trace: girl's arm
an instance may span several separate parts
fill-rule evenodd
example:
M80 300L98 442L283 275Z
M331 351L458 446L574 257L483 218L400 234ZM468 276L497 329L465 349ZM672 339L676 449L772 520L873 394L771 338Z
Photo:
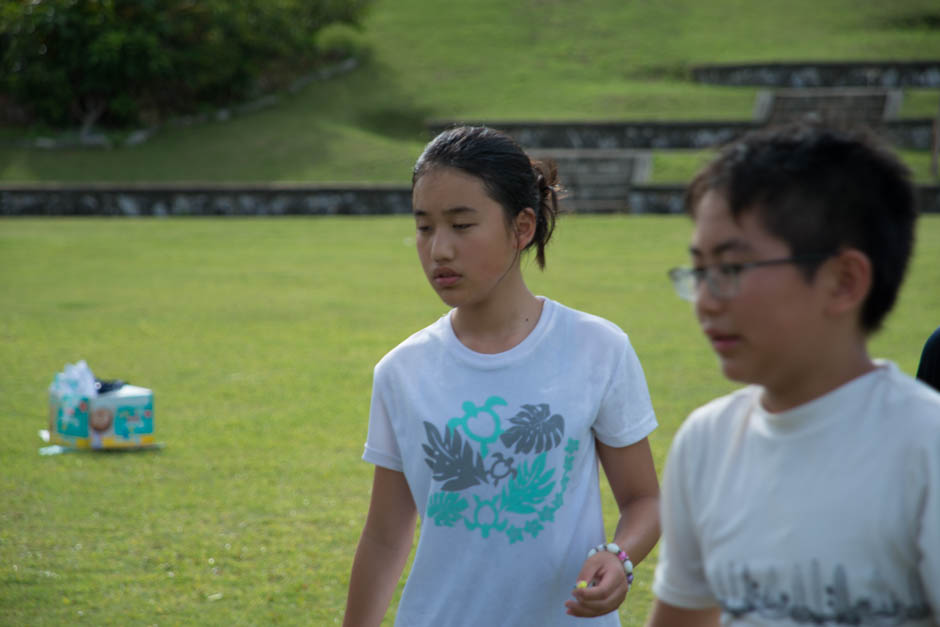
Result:
M346 609L343 625L349 627L380 625L387 609L410 552L413 540L417 514L413 498L403 473L376 466L369 510L352 566Z
M612 541L627 553L634 564L638 564L650 551L659 539L659 485L648 441L644 439L627 447L611 447L597 441L598 455L619 508L620 518ZM598 616L616 610L626 597L628 586L622 563L613 553L601 551L586 560L578 577L579 581L596 582L593 587L574 589L574 599L566 602L567 614L584 617Z

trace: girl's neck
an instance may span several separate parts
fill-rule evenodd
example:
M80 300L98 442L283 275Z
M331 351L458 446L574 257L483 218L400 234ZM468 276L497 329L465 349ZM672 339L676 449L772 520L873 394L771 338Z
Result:
M507 351L520 343L530 334L537 324L541 314L543 301L532 294L522 282L520 289L513 290L509 298L490 299L485 302L457 307L451 317L451 324L457 338L466 346L475 352L493 354Z

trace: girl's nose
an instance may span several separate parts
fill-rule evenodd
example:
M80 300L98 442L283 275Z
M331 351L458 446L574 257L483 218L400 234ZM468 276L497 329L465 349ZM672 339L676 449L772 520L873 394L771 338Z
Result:
M452 259L454 254L454 248L453 243L447 233L441 228L433 237L431 244L431 255L434 260L439 262L442 261Z

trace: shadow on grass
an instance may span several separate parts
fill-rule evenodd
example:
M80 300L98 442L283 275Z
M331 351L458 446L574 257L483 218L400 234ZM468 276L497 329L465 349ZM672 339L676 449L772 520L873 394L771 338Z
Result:
M926 11L899 16L894 16L888 19L885 19L882 23L886 25L904 30L940 30L940 10Z
M359 69L360 74L353 80L367 82L359 92L366 97L358 102L353 115L356 125L375 134L397 140L423 140L429 135L425 123L434 114L431 108L417 103L412 95L404 89L404 77L398 76L396 71L386 64L372 60Z

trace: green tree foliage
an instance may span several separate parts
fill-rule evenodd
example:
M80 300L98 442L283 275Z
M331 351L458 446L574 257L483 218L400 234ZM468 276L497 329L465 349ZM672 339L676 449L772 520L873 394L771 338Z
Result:
M356 25L370 0L120 0L0 0L0 91L31 113L34 119L54 125L81 123L86 130L96 123L123 125L157 120L166 115L187 112L251 97L315 66L321 57L315 34L326 25L341 23Z

